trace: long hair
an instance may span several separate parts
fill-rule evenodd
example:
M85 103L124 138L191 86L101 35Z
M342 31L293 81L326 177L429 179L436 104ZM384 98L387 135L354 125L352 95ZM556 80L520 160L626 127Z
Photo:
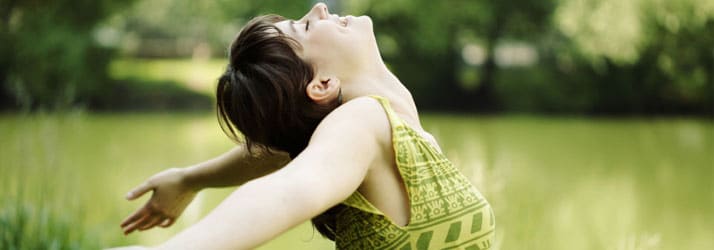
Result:
M307 96L306 89L308 84L315 76L314 70L311 64L301 59L295 52L302 49L300 44L280 31L274 24L285 19L276 15L258 16L248 22L230 46L229 55L229 63L224 74L219 78L216 93L217 116L222 129L230 138L239 143L245 143L250 153L254 147L286 151L292 159L305 149L315 129L322 119L339 105L339 101L319 106ZM343 207L339 205L312 219L314 227L323 235L331 240L335 240L335 216Z

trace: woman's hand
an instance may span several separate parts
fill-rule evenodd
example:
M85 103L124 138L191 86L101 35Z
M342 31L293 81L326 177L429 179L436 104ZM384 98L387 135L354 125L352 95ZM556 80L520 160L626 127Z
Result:
M140 185L129 192L126 197L129 200L133 200L141 196L149 191L153 191L152 196L145 205L126 218L121 224L123 230L125 235L130 233L137 229L142 231L147 230L156 226L165 227L171 226L197 194L198 189L191 187L186 181L184 169L176 168L172 168L156 174Z

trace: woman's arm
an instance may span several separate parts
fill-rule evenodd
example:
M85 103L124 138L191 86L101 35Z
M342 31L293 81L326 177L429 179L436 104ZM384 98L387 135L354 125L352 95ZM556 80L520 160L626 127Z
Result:
M285 165L290 160L288 154L280 151L275 151L271 153L259 148L254 149L252 154L249 153L245 144L237 146L231 150L213 159L185 168L184 173L186 182L195 189L199 189L213 187L223 187L241 185L251 180L265 175L272 172Z
M273 238L283 232L315 216L346 199L360 186L369 168L378 158L384 147L378 137L383 130L389 128L388 122L378 103L370 98L359 98L343 105L326 117L316 130L307 148L289 164L273 173L249 182L239 188L201 221L177 235L158 248L163 249L248 249L253 248Z
M251 155L244 145L239 145L230 151L212 159L187 168L174 168L163 171L151 177L127 194L127 199L133 200L141 196L149 191L153 191L152 196L146 204L130 215L121 223L124 233L128 234L137 229L142 230L147 230L156 226L166 227L171 226L201 189L209 187L221 187L239 185L274 171L288 162L290 157L285 153L276 151L272 153L266 152L261 149L255 149Z

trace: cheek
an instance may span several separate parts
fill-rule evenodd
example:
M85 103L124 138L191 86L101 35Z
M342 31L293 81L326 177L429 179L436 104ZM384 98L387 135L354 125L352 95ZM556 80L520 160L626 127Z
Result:
M355 42L350 37L348 33L344 33L337 30L316 29L305 41L304 47L308 47L306 48L313 52L313 55L333 56L348 53L352 44Z
M332 26L323 26L315 27L305 39L303 45L306 57L318 65L331 65L330 67L337 65L342 65L339 67L354 67L359 64L370 59L371 51L376 51L376 44L371 28L371 21L367 19L365 20L356 20L355 26L344 29Z

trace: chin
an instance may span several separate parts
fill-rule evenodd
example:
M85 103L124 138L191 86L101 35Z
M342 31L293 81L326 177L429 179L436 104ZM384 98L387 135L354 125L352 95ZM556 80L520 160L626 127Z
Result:
M377 46L376 38L373 29L373 24L372 19L368 16L360 16L356 17L351 17L350 27L353 32L350 39L347 43L352 45L347 49L352 52L358 51L362 54L375 54L371 52L379 53Z
M364 24L371 30L373 30L373 22L371 18L371 17L364 15L362 16L360 16L359 19L363 19L361 20L366 23Z
M374 41L376 44L376 40L374 32L372 19L368 16L364 15L366 16L360 16L355 18L355 23L357 29L360 30L360 34L363 35L367 37L369 41Z
M368 16L364 15L362 16L356 16L358 17L352 16L348 16L349 18L349 22L348 26L352 26L352 28L361 29L359 30L366 29L372 30L373 23L371 18Z

